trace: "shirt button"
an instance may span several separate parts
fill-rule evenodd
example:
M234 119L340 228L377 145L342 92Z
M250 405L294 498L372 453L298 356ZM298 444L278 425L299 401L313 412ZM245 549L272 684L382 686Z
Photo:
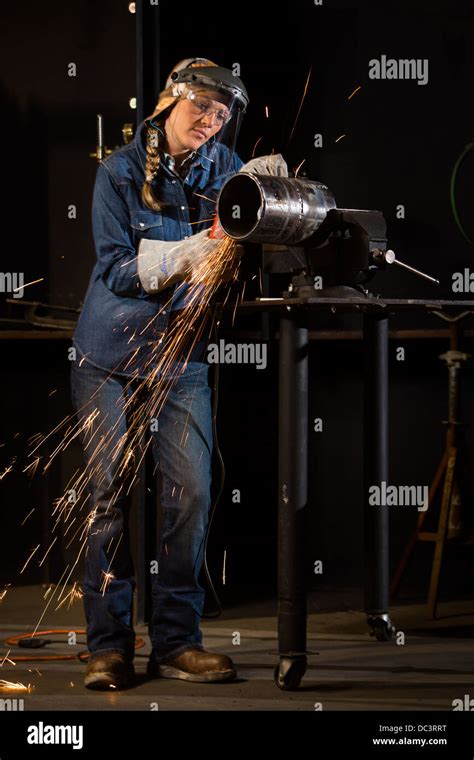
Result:
M183 205L179 208L181 208L181 210L185 210L186 207Z
M176 184L176 180L174 178L172 181L171 179L171 184Z

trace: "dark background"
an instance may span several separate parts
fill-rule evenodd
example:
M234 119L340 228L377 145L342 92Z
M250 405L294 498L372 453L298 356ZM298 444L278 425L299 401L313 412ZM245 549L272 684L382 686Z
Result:
M473 266L473 249L458 231L452 212L449 185L454 163L473 138L473 12L471 2L329 2L316 7L312 0L272 3L177 2L160 0L160 85L180 58L203 55L229 68L238 61L251 101L238 141L238 153L247 161L259 137L258 155L281 151L292 169L306 158L300 173L327 183L340 207L380 210L386 217L390 245L401 259L441 279L439 288L397 269L378 275L372 289L388 297L452 297L451 274ZM89 213L95 172L96 113L103 113L107 147L120 146L122 124L136 120L128 101L136 95L135 18L124 1L112 0L38 3L30 0L4 8L0 36L0 88L3 183L3 271L24 271L26 283L41 277L44 281L25 290L25 298L80 309L94 260ZM208 549L217 587L225 600L276 588L277 344L269 342L269 368L222 366L219 396L219 437L227 471L226 482ZM70 410L68 340L23 340L3 339L0 451L2 472L16 456L16 470L1 481L0 582L17 584L59 579L68 550L55 545L47 570L32 563L21 577L18 570L47 530L46 512L81 462L79 449L71 446L47 475L29 481L20 470L31 434L50 431ZM362 342L314 340L311 345L310 419L323 418L324 433L310 432L310 467L307 556L309 585L360 586L363 572L362 521ZM395 484L429 485L443 450L447 386L446 366L436 357L448 348L446 339L394 339L390 342L390 481ZM429 83L368 79L368 61L384 54L389 58L429 58ZM473 591L472 547L451 546L442 587L445 593ZM467 233L474 238L472 207L474 152L470 152L460 168L456 191L457 207ZM408 595L426 592L432 548L420 546L403 591ZM392 513L392 567L401 553L417 515L402 506ZM471 425L474 417L472 361L464 372L464 421ZM434 316L394 317L391 327L445 327ZM241 315L230 335L258 334L259 320ZM318 326L360 329L358 318L321 318ZM5 317L21 316L21 300L9 307L2 293L1 314ZM289 139L310 67L309 87L293 137ZM466 521L472 520L472 467L468 470ZM312 576L312 564L317 558L324 561L324 576ZM220 580L223 549L227 552L225 589ZM313 148L314 134L323 134L323 148ZM77 220L68 219L68 204L77 206ZM66 75L69 62L77 64L77 77ZM404 204L406 219L395 218L398 204ZM405 361L395 360L398 346L405 347ZM241 504L232 503L233 488L241 491ZM35 512L23 528L18 525L34 506ZM473 351L472 338L466 338L465 351ZM362 89L349 101L348 97L359 84ZM469 452L472 448L472 432L468 429ZM158 94L144 109L151 111Z

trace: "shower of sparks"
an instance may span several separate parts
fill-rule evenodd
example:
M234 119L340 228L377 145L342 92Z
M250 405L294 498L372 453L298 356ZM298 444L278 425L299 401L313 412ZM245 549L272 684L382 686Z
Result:
M39 543L38 545L33 551L25 563L21 571L20 570L20 574L22 574L29 562L37 550L39 549L40 545Z
M12 292L14 292L22 290L27 287L34 284L44 281L44 278L40 278L40 279L24 284L23 285L16 288L12 289Z
M8 466L6 468L1 474L0 472L0 481L10 472L11 472L16 461L16 457L13 457L11 464Z
M96 509L94 509L87 518L86 521L86 527L89 532L92 527L92 526L96 517Z
M51 532L70 536L68 547L76 540L78 544L77 557L65 569L58 583L49 585L44 595L45 605L32 635L37 631L51 604L55 601L56 610L81 598L84 593L75 585L67 591L71 576L82 556L87 555L89 534L109 531L114 519L114 504L126 494L136 480L141 466L153 439L148 433L151 419L158 418L170 391L185 369L195 345L210 336L215 323L219 325L212 298L225 283L227 291L221 300L225 305L238 278L240 259L236 254L236 242L225 236L209 255L203 256L189 283L187 305L178 319L153 343L144 378L132 367L136 352L132 352L128 381L124 387L123 405L113 424L94 405L94 396L82 407L70 414L45 435L39 433L29 438L29 462L23 471L31 475L47 473L56 458L79 439L87 455L87 466L74 472L60 497L53 502ZM97 513L97 508L91 509L89 485L92 478L97 488L102 484L110 462L120 462L116 476L120 484L105 512ZM120 543L121 536L111 538L108 550L114 550L107 571L103 571L102 589L103 595L114 576L111 571L113 559ZM53 534L50 545L42 548L42 563L58 537ZM61 434L61 439L49 447L44 457L37 451L47 443L51 444ZM126 434L119 432L123 419L130 419ZM22 573L39 549L39 544L24 563ZM186 429L190 421L184 427L181 444L185 446L189 433ZM153 326L154 316L142 331ZM161 309L168 310L171 304L170 299ZM242 299L246 285L237 299ZM122 323L122 330L128 326Z
M312 70L312 66L311 66L308 73L303 93L294 123L289 138L288 143L291 141L300 113L307 91L311 75Z
M54 544L58 537L59 536L56 536L48 548L42 559L39 563L40 568L46 557Z
M262 139L262 137L259 137L256 142L254 146L251 154L251 158L253 158L255 156L255 152L257 147L259 143Z
M346 135L347 134L342 134L342 135L338 137L335 141L335 143L339 142L339 140L343 139Z
M299 171L299 170L303 164L305 162L306 158L304 158L297 167L294 171L294 177L296 178Z
M2 602L5 597L11 586L11 584L7 584L3 589L4 590L0 591L0 603Z
M11 650L9 649L7 653L4 658L0 664L0 667L4 667L3 666L6 661L11 664L15 666L16 666L16 664L13 660L9 659L8 655L9 655Z
M55 609L56 612L64 604L69 600L68 604L67 609L69 609L75 601L83 598L83 592L80 588L76 588L78 582L74 582L74 584L70 592L66 595L62 601Z
M361 86L358 86L348 97L347 99L350 100L361 88Z
M102 587L101 589L103 597L107 588L110 583L116 577L112 574L114 573L102 571L103 577Z
M30 479L32 479L37 469L39 463L41 459L41 457L36 457L31 464L27 465L28 466L24 468L23 472L27 473L30 477Z
M68 594L64 598L60 604L56 607L56 612L69 598L68 611L73 603L78 599L82 599L84 593L81 588L76 588L77 585L77 581L74 581L74 585Z
M226 550L224 550L223 565L223 575L222 577L223 585L225 585L226 577Z
M265 114L266 118L269 118L269 111L268 106L265 106Z
M32 508L21 523L20 526L23 526L32 513L34 512L36 508Z
M37 441L40 441L42 438L42 434L40 433L35 433L28 438L28 443L31 445Z
M0 679L0 692L11 692L13 691L18 692L18 691L25 692L31 692L34 687L29 684L28 685L18 682L12 682Z
M54 594L51 594L50 598L46 604L42 613L37 623L35 628L31 634L31 638L35 635L38 630L41 623L51 603L54 598ZM68 565L62 575L57 586L51 585L46 593L44 599L46 596L53 588L58 588L62 581L70 566ZM82 550L82 546L79 551L78 557L79 558ZM74 568L78 561L77 559L75 564L73 566L72 572ZM59 599L61 595L60 593Z
M217 204L217 200L216 199L212 199L206 196L196 192L194 192L193 195L195 195L198 197L202 198L211 202Z
M233 312L231 325L233 326L234 324L236 314L239 301L239 296L240 294L240 300L242 303L246 285L245 280L243 284L242 293L238 294Z

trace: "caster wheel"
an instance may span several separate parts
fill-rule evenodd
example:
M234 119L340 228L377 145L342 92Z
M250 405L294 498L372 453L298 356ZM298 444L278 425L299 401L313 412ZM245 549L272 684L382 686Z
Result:
M368 623L371 630L370 635L375 637L379 641L390 641L396 632L388 614L384 614L379 616L368 617Z
M307 664L307 660L305 656L292 658L288 657L282 657L274 672L274 679L277 686L282 690L293 690L297 689L306 670Z

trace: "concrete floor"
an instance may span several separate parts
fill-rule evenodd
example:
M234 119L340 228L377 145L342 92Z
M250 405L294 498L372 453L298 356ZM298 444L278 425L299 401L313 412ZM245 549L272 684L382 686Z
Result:
M226 609L221 618L203 621L204 644L207 649L228 654L233 658L238 672L237 681L221 684L197 684L167 679L149 680L145 673L149 644L145 625L135 627L145 644L136 653L137 682L135 687L124 692L105 693L86 690L81 683L85 665L77 659L77 653L85 649L85 635L78 635L76 647L67 643L67 632L45 636L54 642L41 649L29 650L5 646L4 641L10 636L34 630L45 607L44 590L41 586L11 588L0 604L0 663L10 649L9 657L16 665L6 660L0 669L0 679L34 686L29 693L1 693L2 698L15 697L24 699L24 710L177 710L312 711L316 709L358 711L386 710L405 711L452 711L454 699L463 699L466 693L474 699L474 599L440 604L437 621L429 619L424 604L405 604L391 608L392 621L405 637L404 644L377 642L370 636L364 613L348 608L344 601L331 595L332 604L344 609L325 611L317 609L314 593L308 599L308 658L308 668L297 691L281 691L274 682L274 667L278 663L276 599L262 600ZM51 604L38 629L71 630L85 628L80 600L68 610L64 606L55 612ZM19 656L64 655L75 654L74 660L21 662ZM240 645L231 643L236 632L240 633Z

